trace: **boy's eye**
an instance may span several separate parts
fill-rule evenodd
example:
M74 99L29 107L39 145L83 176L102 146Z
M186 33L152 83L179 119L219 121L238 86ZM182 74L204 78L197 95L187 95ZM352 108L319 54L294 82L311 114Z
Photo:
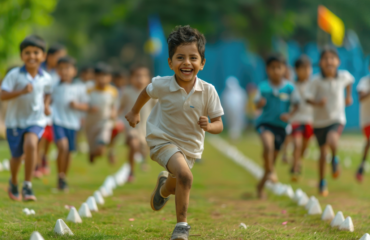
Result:
M190 59L196 60L197 58L198 57L193 57Z

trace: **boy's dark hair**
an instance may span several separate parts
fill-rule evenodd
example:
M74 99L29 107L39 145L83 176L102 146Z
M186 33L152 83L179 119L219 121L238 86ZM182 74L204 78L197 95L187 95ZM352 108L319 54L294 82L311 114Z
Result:
M59 58L57 63L58 65L62 63L65 63L73 65L75 68L76 64L76 60L73 58L69 56L66 56Z
M311 61L308 56L304 55L302 55L295 61L295 65L294 65L296 69L301 67L304 66L309 66L311 65Z
M116 71L114 72L113 75L114 78L126 78L128 75L126 70L120 69L122 70Z
M201 33L196 29L192 28L188 25L184 26L177 26L170 34L167 39L168 47L169 57L171 60L173 56L176 51L177 47L184 44L189 44L194 42L197 43L198 52L199 52L202 62L205 58L205 48L206 40L203 34Z
M47 52L47 55L52 55L58 52L59 51L64 50L65 48L65 46L58 43L54 43L54 44L50 46Z
M39 48L44 52L45 52L46 46L46 42L40 37L36 35L32 35L27 37L21 42L20 46L20 50L21 52L27 47L31 46Z
M94 69L95 74L112 74L112 70L111 66L105 63L101 62L97 63Z
M271 63L276 62L282 63L282 64L286 65L286 61L284 57L280 54L272 54L268 57L267 57L266 61L265 64L266 62L266 67L268 67Z
M146 69L150 72L149 68L145 65L143 64L136 64L132 66L131 65L130 71L130 75L131 77L134 73L135 74L136 71L140 69Z
M326 46L321 50L320 57L320 61L323 58L326 53L330 53L334 54L339 60L339 55L337 49L331 46Z
M90 71L94 71L94 67L90 65L85 65L81 67L80 66L79 72L81 73L86 72L92 70Z

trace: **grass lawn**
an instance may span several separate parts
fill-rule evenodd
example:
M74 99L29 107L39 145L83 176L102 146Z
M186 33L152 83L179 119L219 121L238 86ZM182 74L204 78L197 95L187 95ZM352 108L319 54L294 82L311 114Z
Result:
M332 204L334 211L341 210L345 216L350 215L354 221L355 233L340 232L330 228L329 223L321 221L319 216L307 216L303 208L296 206L290 199L270 194L268 200L260 201L255 198L255 190L256 180L243 169L227 158L218 150L206 143L202 162L195 165L193 170L194 178L188 216L188 221L192 228L190 239L336 239L358 239L366 232L370 232L369 203L370 198L368 177L361 186L354 182L355 163L361 158L353 151L340 151L342 156L350 155L353 161L352 166L344 171L340 179L336 181L329 180L330 196L324 199L318 198L323 208L328 203ZM150 160L150 172L144 173L138 167L135 183L125 185L116 189L113 196L106 198L106 202L91 219L84 219L82 224L67 223L75 235L60 237L52 232L57 219L61 218L65 220L68 214L65 205L73 205L78 209L83 202L99 188L107 176L116 172L126 160L126 147L118 146L117 151L120 162L114 167L108 165L107 160L102 159L92 166L88 164L86 154L75 154L69 177L70 193L60 193L53 191L56 185L55 162L51 162L53 171L51 175L41 180L34 180L33 183L38 202L32 203L16 203L9 200L6 191L9 172L0 172L0 239L28 239L33 231L37 230L46 239L169 239L176 222L173 197L164 209L159 212L152 211L149 204L150 193L154 187L157 174L162 170L160 166ZM293 188L301 187L308 194L316 194L316 161L306 160L304 167L304 174L300 183L292 184ZM260 146L257 136L252 132L235 145L247 156L260 162ZM288 167L279 162L278 171L282 183L289 183ZM0 143L0 160L9 157L6 143ZM26 216L21 212L24 207L36 210L36 215ZM238 229L241 222L249 226L245 229ZM349 136L350 141L358 141L362 138ZM23 173L19 179L23 181ZM281 225L287 220L287 225ZM128 221L133 217L135 221Z

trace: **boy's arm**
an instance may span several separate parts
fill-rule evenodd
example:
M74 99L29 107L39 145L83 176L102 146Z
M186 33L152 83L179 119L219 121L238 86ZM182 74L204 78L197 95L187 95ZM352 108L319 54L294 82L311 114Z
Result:
M370 90L369 92L359 91L358 93L359 97L359 101L363 101L364 100L370 96Z
M284 113L280 115L280 119L285 122L289 122L289 119L292 118L297 111L298 110L299 104L294 104L294 106L293 104L289 113Z
M212 134L218 134L222 132L223 130L223 124L221 116L211 119L211 122L208 121L208 117L204 116L201 116L199 120L198 124L203 130Z
M85 111L85 112L89 110L90 108L89 104L87 103L78 103L74 101L73 101L71 102L70 103L70 107L73 109L80 111Z
M51 94L46 94L44 98L44 111L45 115L49 116L51 113L50 105L51 101Z
M140 112L141 108L152 98L147 94L146 87L140 94L134 105L132 109L125 117L129 123L131 127L135 127L140 121Z
M32 92L33 88L32 84L30 83L23 89L22 90L9 92L10 91L1 90L1 95L0 99L3 101L9 100L15 98L16 98L24 94L26 94Z
M352 84L348 84L350 85L347 85L346 90L346 98L345 100L346 106L350 106L353 102L352 95Z

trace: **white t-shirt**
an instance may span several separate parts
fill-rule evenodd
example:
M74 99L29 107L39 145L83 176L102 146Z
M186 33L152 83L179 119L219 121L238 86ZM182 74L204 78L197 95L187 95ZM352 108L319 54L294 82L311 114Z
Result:
M360 123L361 127L365 127L370 125L370 97L367 97L367 98L361 101L360 104ZM357 91L366 93L370 92L370 76L366 76L362 78L361 79L357 86Z
M199 127L198 122L201 116L207 116L212 119L223 115L224 113L219 97L214 86L198 78L193 88L189 94L181 87L177 83L174 76L168 76L166 77L157 77L153 79L152 83L147 86L146 90L149 96L154 99L158 99L158 102L153 109L147 121L147 125L146 129L147 133L146 139L149 146L152 147L161 144L170 142L180 148L186 156L193 158L201 158L204 147L204 140L205 134L204 130Z
M295 85L296 89L298 92L300 96L300 100L299 104L298 109L290 121L292 123L301 123L303 124L312 123L313 119L313 108L310 104L306 103L306 99L304 97L309 85L309 81L304 81L306 82L296 82Z
M317 128L321 128L326 127L332 124L339 123L343 125L347 124L346 123L345 106L345 88L354 82L354 78L348 71L344 70L339 70L336 78L329 79L331 78L325 78L320 74L314 76L310 83L306 93L306 99L316 101L321 99L326 98L326 103L324 106L320 107L315 106L313 112L313 126Z
M39 70L38 74L34 78L26 71L25 66L21 68L15 68L6 75L1 85L2 90L10 92L22 90L30 83L33 85L33 90L29 93L21 95L8 101L8 104L6 114L5 124L7 128L26 128L34 125L42 127L45 127L47 123L47 119L44 113L44 94L50 94L51 90L51 78L49 74L41 69Z
M55 69L47 70L45 65L44 71L48 72L51 77L51 92L55 86L57 86L60 81L60 78ZM53 123L52 119L53 111L54 110L51 110L51 114L47 116L46 115L47 121L47 125L51 126Z
M80 126L81 111L70 108L70 103L73 101L77 103L88 103L88 98L86 89L81 87L80 83L63 83L61 82L53 88L52 95L52 109L53 113L52 117L53 123L59 126L74 130L79 130Z

